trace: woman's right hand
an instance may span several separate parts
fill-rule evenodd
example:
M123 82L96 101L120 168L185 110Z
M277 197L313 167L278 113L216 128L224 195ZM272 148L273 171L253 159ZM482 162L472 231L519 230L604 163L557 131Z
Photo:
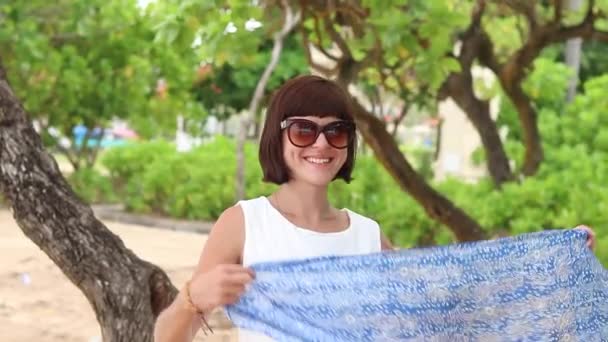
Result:
M245 290L247 285L256 277L252 269L236 264L220 264L206 272L195 274L191 280L189 289L192 302L197 308L205 313L209 313L218 307L233 304L238 300Z

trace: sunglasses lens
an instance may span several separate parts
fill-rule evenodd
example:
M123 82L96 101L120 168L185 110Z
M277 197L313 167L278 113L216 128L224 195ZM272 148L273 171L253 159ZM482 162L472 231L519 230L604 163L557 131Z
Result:
M344 148L348 146L352 139L354 132L353 126L348 123L344 122L344 123L341 122L327 126L324 131L327 140L329 144L336 148Z
M292 143L297 146L304 147L312 145L316 141L318 126L312 122L298 121L291 124L288 131L289 137Z

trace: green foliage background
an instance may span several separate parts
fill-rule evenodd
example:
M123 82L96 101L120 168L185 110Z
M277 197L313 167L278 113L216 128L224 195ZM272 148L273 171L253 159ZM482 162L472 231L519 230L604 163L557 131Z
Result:
M275 6L253 6L249 0L157 0L142 10L136 0L32 0L0 2L0 53L13 88L32 118L42 125L41 133L47 146L55 151L58 141L50 127L69 137L74 125L103 126L117 118L124 119L141 134L142 142L103 152L100 167L79 170L68 177L78 194L88 202L122 202L131 211L162 214L180 218L213 220L227 207L234 204L235 146L230 138L215 137L188 153L177 153L172 143L178 114L185 118L189 132L203 137L201 128L210 114L223 120L246 108L260 75L269 60L273 33L281 26L282 12ZM583 223L593 226L598 236L597 253L606 265L608 261L608 178L608 122L607 109L608 66L605 61L606 44L585 42L579 92L572 104L563 102L570 71L561 63L563 46L548 47L535 61L523 86L537 111L545 157L539 172L533 177L504 185L499 191L486 178L472 185L453 178L432 185L472 216L493 236L524 233L541 229L564 228ZM432 116L436 108L436 93L446 76L462 67L448 53L454 50L454 39L470 24L473 1L409 1L405 11L403 1L362 1L369 11L361 32L349 36L346 43L357 61L373 50L376 37L383 43L381 62L392 67L394 72L386 76L374 65L361 70L355 83L366 91L377 89L382 80L384 89ZM330 194L336 206L347 207L378 220L388 236L402 247L449 243L454 240L448 229L429 219L420 206L401 189L371 155L360 154L352 184L334 183ZM497 59L501 62L521 46L527 35L523 18L500 2L488 2L482 25L492 41ZM301 25L307 36L293 35L286 40L283 54L266 90L266 96L287 79L310 70L302 43L303 36L328 49L332 46L328 36L316 36L314 18L307 12ZM518 115L498 85L485 90L475 83L484 96L501 98L497 125L509 128L504 146L518 171L524 154ZM246 145L248 197L266 195L275 187L261 182L255 143ZM432 180L429 151L402 145L402 150L428 180ZM551 4L539 1L534 8L543 21L552 19ZM564 22L573 23L585 16L582 11L566 13ZM608 11L608 0L595 1L595 12ZM156 87L162 79L169 86L163 96ZM263 24L253 31L244 28L253 20ZM338 31L343 28L336 17L327 17ZM608 23L604 18L596 23L597 28L608 29ZM483 163L482 149L470 157ZM211 73L200 73L209 65Z

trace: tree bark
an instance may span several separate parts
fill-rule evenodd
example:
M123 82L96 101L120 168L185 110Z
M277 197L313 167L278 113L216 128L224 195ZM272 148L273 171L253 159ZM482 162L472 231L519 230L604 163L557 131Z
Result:
M374 152L375 156L396 181L402 190L410 194L424 209L431 218L447 226L453 233L458 241L473 241L486 239L486 235L480 225L472 218L441 194L432 188L413 168L400 150L395 140L387 130L383 122L365 109L359 102L353 99L355 120L358 128L364 139ZM338 82L344 89L348 89L348 84L354 80L358 71L357 63L352 61L339 65Z
M525 149L524 163L522 167L522 173L526 176L533 176L538 170L544 158L544 151L543 153L541 138L538 126L537 113L533 107L529 98L523 90L520 83L512 84L507 84L503 83L502 86L506 93L509 97L516 109L522 126Z
M443 90L451 97L467 116L472 123L479 135L486 155L488 171L496 187L500 188L503 183L514 180L515 178L513 173L496 125L490 114L490 105L488 101L481 100L474 94L472 77L470 69L465 69L457 74L454 73L449 76L444 85Z
M152 341L155 318L173 299L177 292L164 272L158 267L140 259L97 219L90 208L77 198L61 174L55 161L45 150L40 139L30 122L22 106L11 89L6 77L6 73L0 60L0 192L11 207L15 220L26 236L40 248L84 294L93 308L101 327L103 341Z
M450 96L463 111L472 123L478 133L486 155L488 171L496 187L500 188L502 184L515 179L496 124L491 117L489 101L479 99L475 94L473 81L472 70L475 60L479 58L487 67L494 71L499 66L493 53L493 47L490 39L481 28L481 21L485 8L485 1L479 1L473 9L471 23L462 36L462 47L458 57L461 69L458 73L450 74L440 89L439 94L440 99Z

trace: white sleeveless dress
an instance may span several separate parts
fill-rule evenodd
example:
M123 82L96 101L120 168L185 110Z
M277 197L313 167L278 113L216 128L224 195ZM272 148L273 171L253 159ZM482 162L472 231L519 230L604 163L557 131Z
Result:
M298 227L293 224L271 205L267 197L259 197L257 198L238 202L244 214L245 226L245 241L242 255L244 266L249 266L256 263L263 262L300 259L328 255L348 255L374 253L381 251L381 242L379 225L375 221L344 208L348 215L350 224L348 228L342 231L333 233L321 233ZM264 342L273 341L272 339L256 332L239 329L239 342Z

